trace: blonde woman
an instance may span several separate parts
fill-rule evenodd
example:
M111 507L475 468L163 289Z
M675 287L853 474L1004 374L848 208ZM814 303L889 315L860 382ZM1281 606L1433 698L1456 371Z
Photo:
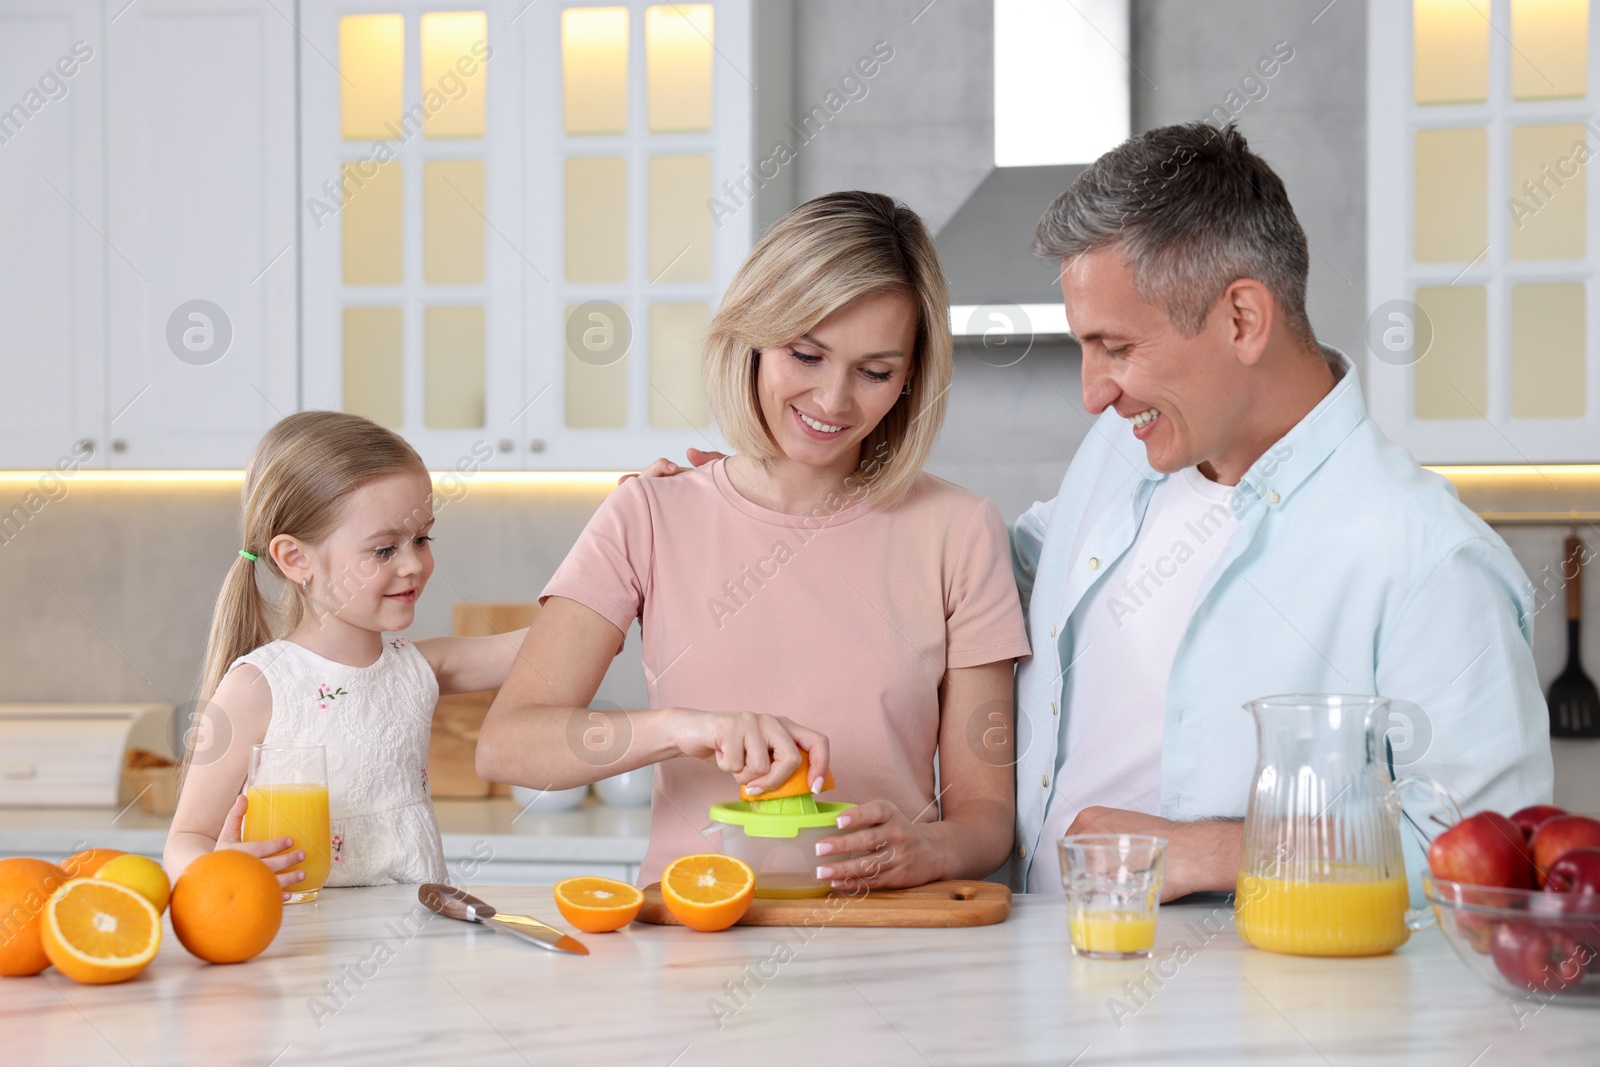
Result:
M491 780L562 789L654 763L656 780L650 841L639 879L648 884L676 856L704 850L710 804L776 786L797 769L804 749L815 781L831 769L839 786L829 797L861 805L839 819L840 834L819 846L819 878L882 889L991 874L1007 859L1013 837L1014 787L1008 748L1014 660L1029 654L1003 524L992 502L921 472L942 420L953 368L946 288L932 240L917 215L885 196L850 191L817 198L791 211L765 235L732 281L711 327L703 367L713 412L737 454L675 477L628 480L608 497L540 597L544 606L483 726L477 753L478 772ZM640 620L650 708L605 715L586 708L634 619Z

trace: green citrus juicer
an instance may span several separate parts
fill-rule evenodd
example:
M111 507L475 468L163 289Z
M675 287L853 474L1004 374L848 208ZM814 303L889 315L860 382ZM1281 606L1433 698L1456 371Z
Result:
M835 824L840 813L856 806L850 803L818 801L811 792L788 797L719 803L709 809L714 823L706 832L720 831L723 852L748 864L756 874L755 896L766 898L794 898L826 896L830 890L830 882L816 878L817 865L849 858L847 853L818 858L815 851L816 842L840 833Z

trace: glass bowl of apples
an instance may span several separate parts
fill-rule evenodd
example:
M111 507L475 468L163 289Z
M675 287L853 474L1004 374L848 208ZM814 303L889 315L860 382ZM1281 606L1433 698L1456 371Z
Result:
M1540 1001L1600 1006L1600 821L1542 805L1507 816L1484 811L1460 822L1434 840L1429 849L1430 876L1424 878L1424 890L1446 938L1470 970L1499 991Z

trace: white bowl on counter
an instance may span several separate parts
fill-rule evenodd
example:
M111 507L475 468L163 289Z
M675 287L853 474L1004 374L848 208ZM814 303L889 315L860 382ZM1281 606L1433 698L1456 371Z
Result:
M511 797L523 811L531 810L543 813L574 810L582 804L588 793L589 787L586 785L573 788L557 790L543 790L522 786L511 786Z
M653 789L654 767L645 767L596 781L594 788L601 802L607 805L621 807L641 807L650 805Z

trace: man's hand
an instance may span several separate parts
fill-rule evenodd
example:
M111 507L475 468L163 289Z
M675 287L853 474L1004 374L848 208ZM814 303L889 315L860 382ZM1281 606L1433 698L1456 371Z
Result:
M692 467L681 466L663 457L654 461L638 474L623 474L618 481L619 485L633 477L663 477L682 473L716 460L726 458L725 454L719 452L699 450L691 447L686 452Z
M1200 891L1232 891L1236 888L1242 845L1243 820L1225 819L1178 822L1155 816L1120 809L1092 806L1081 810L1068 830L1067 834L1141 834L1157 836L1168 840L1161 900L1166 901Z

